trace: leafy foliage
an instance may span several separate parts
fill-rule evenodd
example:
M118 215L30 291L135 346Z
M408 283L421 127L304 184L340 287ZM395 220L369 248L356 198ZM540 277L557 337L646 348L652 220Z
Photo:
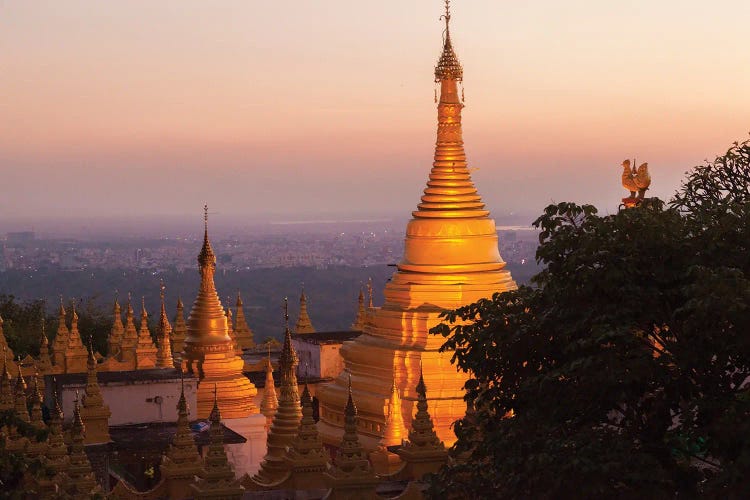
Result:
M675 497L682 496L740 497L750 489L750 391L746 382L750 376L750 273L747 248L750 243L750 144L736 144L726 155L692 171L669 207L655 199L610 216L599 216L594 207L564 203L549 206L534 224L541 230L537 259L546 268L532 279L535 287L524 287L445 313L446 322L432 331L448 338L442 350L451 351L458 368L471 374L466 386L470 412L454 426L458 440L452 452L459 460L433 478L429 493L432 497L513 498Z

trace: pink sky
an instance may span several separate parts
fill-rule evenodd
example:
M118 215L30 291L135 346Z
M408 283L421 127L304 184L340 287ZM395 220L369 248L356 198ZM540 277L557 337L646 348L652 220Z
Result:
M199 213L204 201L220 212L240 215L393 212L407 214L415 207L431 165L436 117L431 74L441 48L440 0L324 1L54 1L0 0L0 169L3 185L0 208L3 216L172 214ZM452 36L465 70L464 137L476 184L495 216L515 211L536 214L550 201L594 202L604 211L614 211L622 195L619 163L627 156L650 162L654 196L670 197L686 169L720 153L750 131L750 52L747 41L750 1L537 1L453 0Z

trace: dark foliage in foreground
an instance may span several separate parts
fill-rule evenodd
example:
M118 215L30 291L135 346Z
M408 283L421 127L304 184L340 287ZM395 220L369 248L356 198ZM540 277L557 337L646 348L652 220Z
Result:
M750 142L735 145L715 162L693 169L668 207L654 198L639 207L600 217L594 207L565 203L549 206L535 223L541 230L537 259L546 268L533 279L534 287L524 287L444 314L447 321L432 332L448 337L443 349L452 352L458 368L471 374L467 387L468 416L456 423L457 442L452 452L457 461L432 478L429 493L432 498L689 498L697 496L741 499L750 489L750 390L746 382L750 374Z

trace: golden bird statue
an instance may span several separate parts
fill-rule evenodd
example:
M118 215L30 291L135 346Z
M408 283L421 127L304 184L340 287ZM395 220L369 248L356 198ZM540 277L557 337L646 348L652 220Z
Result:
M638 187L635 182L634 177L634 172L631 168L631 163L629 159L627 159L622 162L623 171L622 176L622 184L625 189L629 191L632 198L636 198L636 192L638 191Z
M622 199L625 207L632 207L638 205L645 198L645 193L651 185L651 177L648 170L648 163L643 163L636 168L636 163L634 159L632 163L628 158L622 162L623 171L622 176L622 184L624 188L630 192L630 197Z

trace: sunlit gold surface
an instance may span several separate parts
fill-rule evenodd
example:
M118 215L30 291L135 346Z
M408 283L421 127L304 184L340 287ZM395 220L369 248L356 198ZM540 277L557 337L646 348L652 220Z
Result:
M83 402L83 406L80 410L81 416L86 428L85 439L85 444L96 444L107 443L111 441L109 433L109 420L111 413L109 407L105 404L98 384L97 373L97 362L94 356L93 350L90 346L87 362L87 382L85 390L85 398Z
M253 481L262 485L272 485L281 481L289 474L289 463L285 460L286 450L297 436L302 416L296 372L298 364L298 358L292 344L285 298L285 318L287 322L285 329L285 338L279 360L279 369L281 381L280 394L277 406L267 438L267 451L258 473L253 477Z
M229 336L229 325L214 285L214 275L216 267L216 259L208 237L208 231L206 222L203 245L198 258L201 281L199 292L189 316L183 354L184 366L188 372L196 374L199 378L197 397L197 418L208 418L214 404L214 387L217 391L216 400L224 418L230 419L246 417L259 411L252 401L257 392L256 388L243 374L244 361L240 357L236 356L232 340Z
M359 430L364 446L373 451L384 432L388 400L393 384L403 394L402 415L408 427L412 421L420 363L423 367L425 381L430 388L428 396L430 411L439 439L449 445L456 441L450 425L465 414L463 385L467 377L450 364L450 354L437 352L445 339L427 334L430 329L440 323L438 316L443 310L456 308L517 287L499 254L496 228L471 179L463 146L461 123L462 100L458 92L458 83L463 76L446 27L443 51L435 74L441 88L438 110L437 140L433 164L423 196L407 227L404 256L392 278L385 286L385 304L380 308L369 308L363 335L341 347L345 369L335 382L320 389L321 433L328 444L336 445L343 428L342 409L347 400L346 379L351 374L353 392L359 407Z
M307 298L305 294L303 289L300 296L300 303L298 319L295 325L294 331L296 334L315 333L315 329L312 323L307 310Z

